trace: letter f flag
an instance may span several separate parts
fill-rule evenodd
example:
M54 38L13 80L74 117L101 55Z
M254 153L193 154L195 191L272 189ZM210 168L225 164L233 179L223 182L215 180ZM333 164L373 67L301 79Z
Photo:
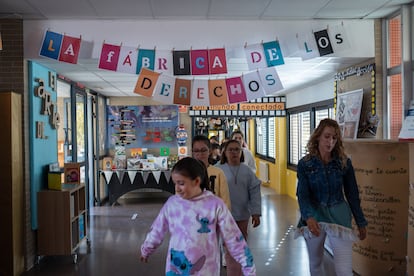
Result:
M102 49L98 68L115 71L117 70L117 67L120 53L120 49L121 47L116 45L106 44L104 42Z

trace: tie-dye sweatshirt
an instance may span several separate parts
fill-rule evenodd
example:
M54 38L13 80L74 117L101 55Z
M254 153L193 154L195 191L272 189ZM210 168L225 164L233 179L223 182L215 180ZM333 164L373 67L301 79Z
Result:
M220 275L220 251L218 237L221 235L228 250L237 262L241 263L244 275L256 275L256 271L252 255L249 248L231 214L223 201L209 191L204 191L201 195L189 200L184 199L177 195L171 196L164 205L151 227L141 248L141 252L142 256L147 257L151 255L162 242L167 232L170 232L169 253L166 262L166 275Z

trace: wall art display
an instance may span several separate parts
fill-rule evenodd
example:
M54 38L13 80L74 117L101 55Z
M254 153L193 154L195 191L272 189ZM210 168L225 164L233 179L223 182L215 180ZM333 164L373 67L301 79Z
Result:
M338 94L337 99L337 106L336 119L341 129L342 135L345 138L349 138L356 139L357 137L363 97L363 89L359 89L354 91Z
M148 148L175 147L177 144L175 131L179 123L178 106L174 105L161 105L157 106L107 106L108 134L108 139L110 148L117 146L123 146L128 149L135 148Z

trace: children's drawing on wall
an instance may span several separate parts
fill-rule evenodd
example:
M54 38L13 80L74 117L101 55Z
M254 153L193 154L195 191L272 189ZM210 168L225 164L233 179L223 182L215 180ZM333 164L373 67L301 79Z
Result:
M341 129L342 134L344 138L351 138L356 139L357 137L363 97L363 90L359 89L354 91L338 94L337 99L337 104L336 119Z
M129 148L148 148L171 147L176 146L175 130L178 125L178 107L174 105L161 105L157 106L108 106L108 141L110 141L110 148L119 145Z

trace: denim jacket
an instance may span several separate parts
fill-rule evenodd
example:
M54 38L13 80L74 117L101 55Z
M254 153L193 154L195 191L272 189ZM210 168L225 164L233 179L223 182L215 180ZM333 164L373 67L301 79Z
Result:
M363 214L360 204L359 192L351 160L348 158L345 168L342 168L339 158L334 158L326 165L317 157L313 157L308 158L302 158L299 162L297 168L297 175L298 181L297 190L297 194L302 220L306 221L310 217L315 217L318 206L325 207L330 207L338 204L344 202L345 198L349 205L357 226L362 227L366 226L367 222Z

